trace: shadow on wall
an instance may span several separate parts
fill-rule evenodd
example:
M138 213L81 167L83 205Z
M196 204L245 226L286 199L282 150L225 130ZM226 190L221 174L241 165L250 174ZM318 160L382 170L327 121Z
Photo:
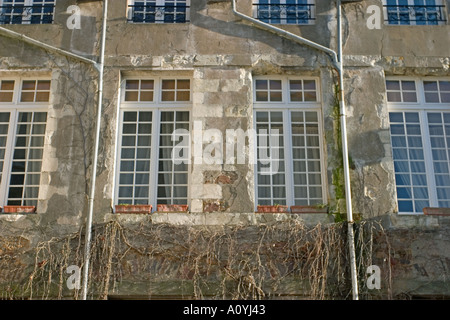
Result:
M292 41L281 37L272 33L250 25L245 22L242 22L239 18L235 18L232 12L232 0L213 1L206 0L202 1L191 1L191 16L190 23L195 26L204 29L223 35L234 38L236 37L263 43L273 48L282 54L295 54L303 57L309 55L316 56L319 52L304 45L296 44ZM329 46L330 40L330 33L328 29L328 23L327 18L328 6L332 5L327 3L327 7L317 6L316 18L318 18L314 26L305 26L291 25L288 29L305 38L325 46ZM229 21L216 19L210 14L204 14L204 12L212 11L210 6L221 6L224 11L229 12L229 16L233 19ZM249 54L254 53L250 44L247 49ZM306 32L302 35L301 30Z

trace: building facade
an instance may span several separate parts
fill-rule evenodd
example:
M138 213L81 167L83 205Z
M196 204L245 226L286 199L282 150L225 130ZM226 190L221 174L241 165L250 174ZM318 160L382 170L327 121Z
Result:
M231 226L257 228L262 225L281 226L302 222L309 226L328 225L346 217L345 188L339 97L342 88L346 107L346 134L354 216L363 221L377 221L390 236L389 263L380 252L373 255L389 267L382 269L389 282L376 294L389 297L450 296L446 278L449 274L448 236L450 197L450 29L448 24L449 0L409 1L392 0L342 1L342 37L338 36L337 1L235 1L223 0L109 1L103 55L101 50L103 1L60 0L56 1L0 0L0 182L0 230L4 245L12 241L24 258L17 258L18 282L29 273L45 270L33 267L41 242L83 233L92 200L94 227L114 222L124 226L168 226L214 230ZM133 280L122 263L122 281L107 281L105 296L149 296L146 280ZM157 286L167 279L175 281L181 274L160 269L152 296L199 296L194 289L169 289ZM341 87L331 51L338 52L340 41L343 49L344 82ZM286 31L288 35L242 18L241 14ZM288 285L277 294L303 295ZM119 210L150 210L150 214L127 214ZM18 289L9 284L10 296L26 296ZM33 213L7 211L16 205ZM100 84L98 67L102 55L104 62ZM282 212L262 212L267 205ZM6 283L10 269L0 272ZM195 275L184 280L195 282ZM100 107L100 122L95 121ZM311 44L293 38L307 39Z

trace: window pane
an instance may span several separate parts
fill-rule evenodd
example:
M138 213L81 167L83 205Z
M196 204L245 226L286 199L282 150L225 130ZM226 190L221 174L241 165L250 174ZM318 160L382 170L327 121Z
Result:
M400 212L421 212L423 203L416 199L424 199L428 201L427 181L425 173L426 169L423 159L423 149L421 129L419 122L419 113L407 112L409 113L390 113L391 127L391 143L393 155L395 175L397 190L398 206ZM422 188L417 188L417 186L425 186Z
M34 102L34 92L22 92L21 97L21 102Z
M141 82L140 89L143 90L153 90L154 88L154 81L152 80L141 80Z
M162 89L165 90L174 90L175 88L175 80L163 80L162 83Z
M0 102L12 102L13 100L13 94L15 81L3 80L1 81L0 82Z
M139 88L139 80L127 80L126 83L126 90L138 90Z
M309 204L322 202L322 184L320 154L320 141L318 133L318 113L310 111L292 111L290 117L291 121L290 125L292 134L290 138L293 148L290 148L292 153L292 173L288 173L293 177L293 185L287 185L286 173L284 163L285 155L284 143L277 146L272 145L273 140L266 138L270 135L259 135L258 144L258 154L257 179L259 187L258 190L258 203L268 202L270 204L281 203L298 203ZM267 132L274 128L283 130L284 123L284 113L280 111L273 111L265 112L256 112L256 127L261 128L266 123ZM287 187L291 189L292 198L288 201L286 191ZM278 162L266 161L278 153ZM283 125L279 127L279 123ZM265 153L261 152L265 149ZM307 161L300 161L303 159Z
M183 127L184 123L188 124L189 118L189 112L183 111L165 111L161 113L160 139L160 144L158 154L159 158L158 189L157 202L160 204L187 204L187 187L188 171L187 163L182 161L180 165L172 161L172 154L180 155L179 160L187 159L188 149L181 147L173 148L180 142L176 139L172 141L172 133L175 127Z
M151 142L152 118L152 112L145 111L123 112L123 121L121 133L122 139L119 179L119 195L118 203L141 204L149 204L149 188L151 148L149 148Z
M34 80L30 81L23 81L22 86L22 91L34 91L36 86L36 81Z
M40 91L49 91L50 89L50 84L51 82L47 80L39 80L37 83L37 90Z
M9 187L8 198L8 203L14 203L20 205L37 204L39 190L40 174L44 148L44 141L47 113L43 112L19 112L17 118L16 138L14 143L13 158L14 160L11 166L10 185L14 187ZM31 124L31 120L40 124ZM33 174L25 174L25 172L31 173Z
M175 92L173 91L163 91L162 94L162 101L175 101Z

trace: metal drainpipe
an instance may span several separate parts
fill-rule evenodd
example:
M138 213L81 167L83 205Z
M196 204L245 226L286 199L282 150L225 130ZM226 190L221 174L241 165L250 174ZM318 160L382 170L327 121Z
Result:
M0 27L0 34L7 37L18 40L31 45L38 47L47 51L63 55L74 59L83 62L94 65L97 69L97 62L93 60L84 57L55 47L21 34L3 27Z
M253 25L299 43L306 45L326 53L331 57L333 66L335 67L339 75L339 84L340 90L339 94L340 104L340 113L342 140L343 157L346 198L347 217L348 223L348 239L350 255L350 262L352 286L352 295L354 300L358 300L358 284L356 268L356 258L354 242L353 220L352 207L350 177L349 171L347 138L346 123L346 115L344 95L343 64L342 44L341 7L341 0L337 0L338 38L338 54L333 50L289 32L243 14L237 11L236 6L236 0L232 0L232 10L235 15L249 22Z
M90 248L91 244L92 226L94 204L96 179L97 171L98 154L100 135L102 110L103 90L104 57L105 53L106 31L108 7L108 0L104 0L103 5L103 20L99 67L98 98L98 104L96 125L95 142L93 158L92 164L93 168L92 173L91 187L89 199L89 209L86 222L85 248L84 259L85 260L83 274L82 299L86 301L87 297L89 274L90 255L91 251Z
M353 300L359 300L358 288L358 284L356 264L356 259L353 224L354 224L352 206L350 175L348 153L347 131L346 118L346 113L344 89L344 79L343 54L342 31L342 9L341 0L337 0L338 34L338 46L339 68L339 87L340 91L339 95L340 105L340 112L343 156L346 202L348 230L348 240L350 259L350 264L352 283L352 290Z

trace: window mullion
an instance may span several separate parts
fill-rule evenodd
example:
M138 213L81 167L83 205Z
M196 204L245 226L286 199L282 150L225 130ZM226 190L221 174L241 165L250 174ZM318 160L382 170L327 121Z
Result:
M18 114L17 110L10 110L10 117L8 130L7 141L5 150L4 165L0 190L2 197L2 205L6 205L7 203L9 186L10 182L11 169L12 165L14 148L15 135L17 122L17 114Z
M436 192L436 184L434 171L433 166L433 161L429 130L428 119L427 111L423 110L419 112L421 125L423 146L425 161L425 166L427 181L428 193L428 197L430 202L430 206L438 206L437 196Z
M119 197L120 176L121 158L122 144L121 142L123 138L123 115L125 111L122 109L119 113L119 126L117 126L119 132L117 133L118 135L116 146L116 155L117 163L115 173L115 181L114 197L115 201L118 201Z
M158 182L159 155L159 136L161 125L160 121L160 117L161 109L153 109L152 126L152 136L151 141L152 145L151 148L150 171L150 176L149 180L150 182L149 191L150 195L149 204L153 205L156 211L157 200Z
M284 158L283 160L285 164L286 193L286 202L288 206L295 205L294 196L293 168L293 164L292 145L293 145L292 138L292 132L291 128L292 124L291 117L291 109L287 109L283 111L284 135Z
M317 114L318 122L319 144L320 163L321 179L321 185L322 199L323 203L327 202L326 194L327 194L325 186L327 181L326 179L325 170L326 166L325 161L325 157L324 152L325 154L323 138L325 136L323 130L323 122L322 113L318 110L316 110Z

